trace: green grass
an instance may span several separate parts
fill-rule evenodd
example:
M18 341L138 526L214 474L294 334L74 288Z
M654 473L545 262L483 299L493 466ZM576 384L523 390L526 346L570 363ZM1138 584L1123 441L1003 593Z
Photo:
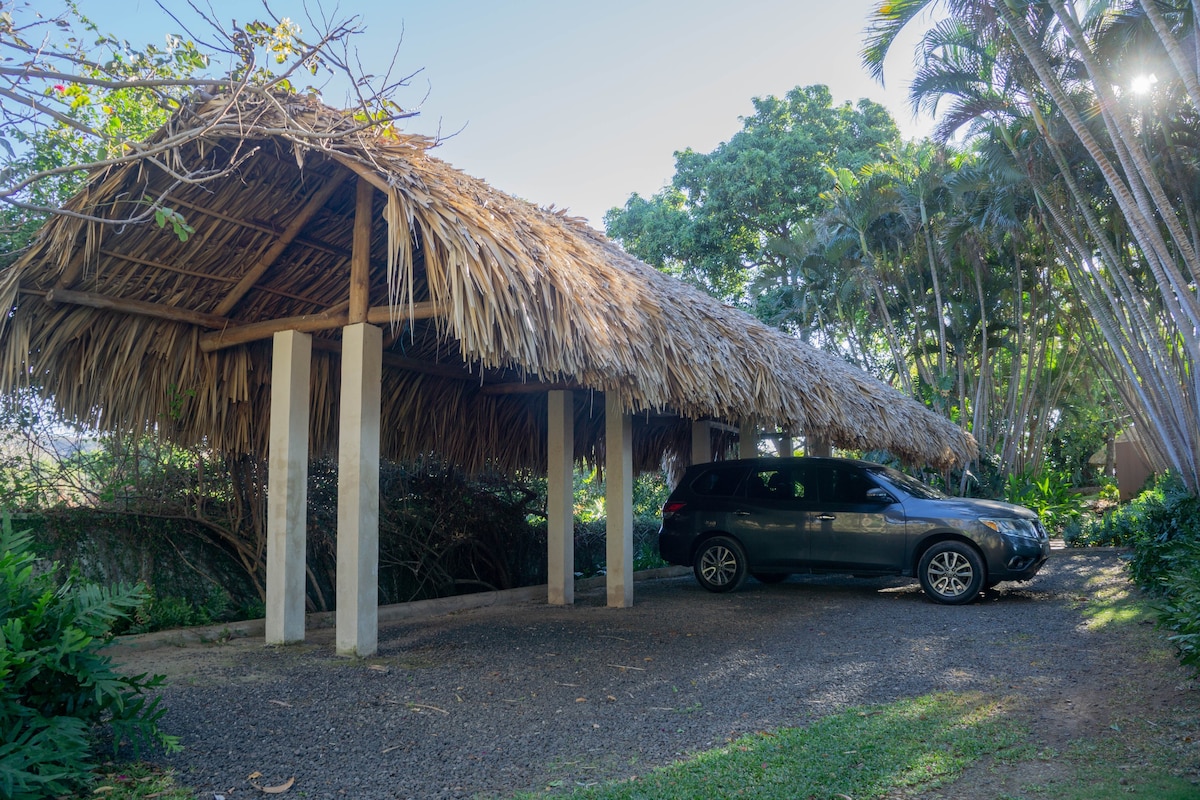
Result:
M1006 754L1024 741L1024 730L1005 714L1001 703L981 695L942 693L869 708L853 709L822 719L805 728L792 728L742 737L721 748L699 753L684 761L623 781L579 789L564 795L575 800L648 800L655 798L734 797L757 798L831 798L841 794L860 800L882 796L897 789L932 788L951 782L968 765L986 755ZM522 793L521 798L539 797Z

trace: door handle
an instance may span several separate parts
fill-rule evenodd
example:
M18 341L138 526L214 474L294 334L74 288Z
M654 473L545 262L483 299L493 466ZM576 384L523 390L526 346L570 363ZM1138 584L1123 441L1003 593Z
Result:
M836 516L831 514L818 514L816 517L817 520L826 521L831 521L836 519Z
M750 516L752 512L745 510L737 510L734 512L736 516L742 516L740 517Z

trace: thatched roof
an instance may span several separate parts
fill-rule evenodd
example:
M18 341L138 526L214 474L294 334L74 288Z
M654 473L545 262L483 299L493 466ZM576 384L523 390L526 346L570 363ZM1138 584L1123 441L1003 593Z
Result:
M165 205L181 213L196 231L186 242L153 224L114 226L62 215L48 222L30 251L0 276L0 303L13 311L0 322L0 391L32 381L67 414L112 429L155 427L176 440L234 452L266 452L271 346L269 335L228 347L230 341L255 335L240 326L299 316L314 333L311 443L317 454L336 451L340 328L347 309L357 180L375 186L370 235L370 304L385 327L383 454L401 458L434 452L467 467L541 467L545 462L545 388L576 388L577 455L594 458L602 446L602 394L615 396L635 417L635 453L640 465L655 465L665 450L687 455L691 419L754 420L758 425L819 435L845 447L889 450L907 460L943 466L973 457L974 441L954 425L835 357L819 352L639 262L581 221L508 196L429 155L430 141L414 135L365 133L349 114L301 98L247 99L232 104L220 97L187 109L153 141L166 142L189 130L193 140L171 152L97 173L66 208L84 215L121 219L170 188ZM220 177L173 187L172 171L211 169Z

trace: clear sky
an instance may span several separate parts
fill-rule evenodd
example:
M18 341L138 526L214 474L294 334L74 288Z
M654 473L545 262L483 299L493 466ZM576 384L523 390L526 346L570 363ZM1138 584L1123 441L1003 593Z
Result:
M907 138L928 134L929 119L914 119L904 99L916 38L900 39L886 65L887 90L870 79L859 64L862 34L874 0L610 0L600 3L566 0L425 0L341 0L341 4L272 0L271 9L313 32L308 16L359 17L366 33L353 39L365 72L415 76L397 100L421 113L407 124L408 129L448 137L434 154L501 190L540 204L566 208L601 229L603 213L635 192L651 195L671 180L676 149L708 151L738 131L739 117L752 112L751 97L783 94L796 85L827 84L837 103L867 97L887 105ZM160 41L179 27L151 0L81 0L80 5L102 28L138 44ZM210 0L217 20L243 22L267 16L255 0ZM184 0L163 0L182 20L195 21ZM323 97L330 105L345 105L345 93L331 88Z

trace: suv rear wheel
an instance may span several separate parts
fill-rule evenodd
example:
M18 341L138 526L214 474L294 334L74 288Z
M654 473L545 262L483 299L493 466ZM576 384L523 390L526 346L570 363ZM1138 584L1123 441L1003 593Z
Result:
M704 541L697 550L694 560L694 574L702 587L712 592L727 592L736 589L743 581L747 573L746 557L742 548L735 540L721 535Z
M982 589L985 579L985 571L982 558L971 546L959 541L943 541L935 544L928 549L921 558L918 569L919 580L925 593L934 601L945 604L965 604L975 599Z

